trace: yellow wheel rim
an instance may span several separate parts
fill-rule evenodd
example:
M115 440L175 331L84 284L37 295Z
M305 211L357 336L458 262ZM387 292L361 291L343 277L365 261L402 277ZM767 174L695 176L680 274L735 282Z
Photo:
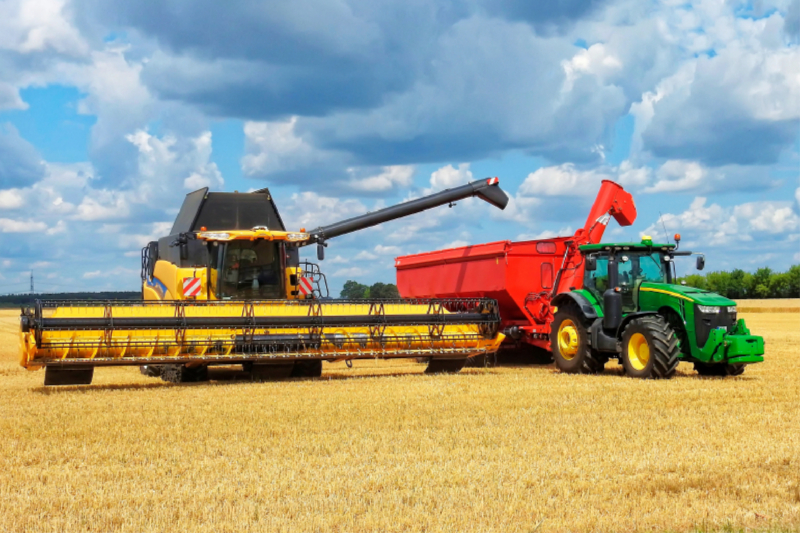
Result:
M642 333L634 333L629 340L628 345L628 358L632 367L637 370L643 370L647 365L650 359L650 349L646 339Z
M573 321L569 319L565 319L561 324L558 331L558 341L559 351L562 357L567 360L572 360L578 352L578 333L577 328Z

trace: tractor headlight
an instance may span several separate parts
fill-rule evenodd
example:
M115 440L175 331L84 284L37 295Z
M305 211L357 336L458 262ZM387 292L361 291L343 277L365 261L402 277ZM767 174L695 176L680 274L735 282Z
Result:
M729 306L727 309L729 315L734 323L736 322L737 318L737 307L735 306Z
M232 239L231 234L223 232L200 232L199 236L208 240L214 240L227 241Z
M719 314L721 309L720 307L714 306L708 306L698 305L697 307L700 312L704 314Z

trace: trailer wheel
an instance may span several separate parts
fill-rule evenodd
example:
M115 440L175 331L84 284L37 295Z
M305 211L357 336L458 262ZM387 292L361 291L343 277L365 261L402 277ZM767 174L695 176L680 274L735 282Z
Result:
M694 365L695 370L702 376L718 376L722 377L731 376L740 376L745 370L746 364L712 364L695 362Z
M588 329L578 311L572 306L563 306L555 315L551 328L551 342L553 358L560 371L567 373L595 374L603 371L606 359L593 352L589 344L589 336Z
M646 316L631 321L626 327L622 336L622 351L621 358L625 373L632 377L643 378L666 379L673 376L678 366L680 353L679 340L675 332L662 316Z
M290 377L316 378L321 376L322 370L322 360L304 360L302 361L295 361Z
M162 365L141 365L140 368L140 374L150 377L160 377L162 370Z

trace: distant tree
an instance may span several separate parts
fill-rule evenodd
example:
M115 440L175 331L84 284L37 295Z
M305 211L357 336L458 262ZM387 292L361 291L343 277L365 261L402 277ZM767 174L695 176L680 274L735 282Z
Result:
M773 272L770 268L764 267L751 274L740 269L735 269L730 272L711 272L704 276L700 274L694 274L681 278L687 285L712 291L733 299L748 298L800 298L800 265L793 265L787 272L781 273Z
M367 291L369 290L369 287L352 280L346 281L340 294L340 297L344 299L363 299L368 297Z
M789 288L789 297L795 298L800 297L800 265L794 265L787 272Z
M386 284L378 282L369 287L369 297L379 299L393 299L400 298L399 292L395 284Z
M765 267L758 269L752 276L752 280L750 285L751 289L751 296L759 298L770 298L770 280L773 274L772 269Z
M369 298L378 299L386 299L401 298L396 285L378 282L370 286L365 285L349 279L344 285L343 289L340 294L340 298L351 299L365 299Z
M692 274L688 275L680 280L684 282L689 286L701 289L707 289L707 285L705 276L698 274Z

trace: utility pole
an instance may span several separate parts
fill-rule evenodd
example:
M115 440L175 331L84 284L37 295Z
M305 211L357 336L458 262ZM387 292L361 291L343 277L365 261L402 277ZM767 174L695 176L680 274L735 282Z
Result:
M30 293L33 294L34 294L34 282L33 271L31 271L30 278Z

